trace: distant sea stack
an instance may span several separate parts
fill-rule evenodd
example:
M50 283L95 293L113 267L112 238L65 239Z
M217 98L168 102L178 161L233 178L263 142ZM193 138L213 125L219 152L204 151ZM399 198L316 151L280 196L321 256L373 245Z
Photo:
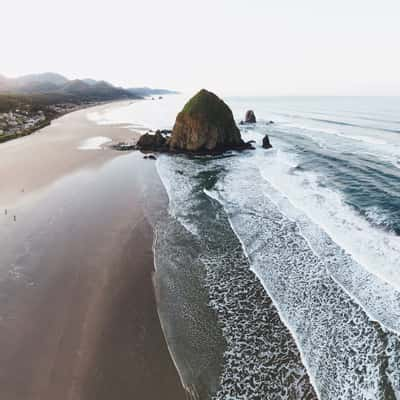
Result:
M181 151L197 153L208 153L221 152L227 150L238 150L252 147L243 141L239 130L234 120L232 112L228 106L217 96L213 93L203 89L187 102L182 111L178 114L169 143L169 149L172 151Z
M256 118L255 114L253 110L248 110L245 115L245 123L256 123Z
M262 147L266 149L268 149L272 148L272 146L269 139L268 135L265 135L262 142Z

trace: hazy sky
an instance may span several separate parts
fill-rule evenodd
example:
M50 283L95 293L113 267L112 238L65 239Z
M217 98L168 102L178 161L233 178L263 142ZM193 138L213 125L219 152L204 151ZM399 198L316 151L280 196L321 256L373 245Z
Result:
M400 0L157 0L108 0L1 0L0 45L0 73L11 76L34 72L55 71L70 77L90 77L107 80L117 85L165 87L186 91L204 87L222 94L299 95L400 95Z

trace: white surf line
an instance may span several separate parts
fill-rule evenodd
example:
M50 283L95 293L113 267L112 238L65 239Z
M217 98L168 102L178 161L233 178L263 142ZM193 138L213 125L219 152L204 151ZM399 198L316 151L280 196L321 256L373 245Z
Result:
M305 369L318 398L321 399L321 395L318 390L315 379L311 373L303 352L300 346L296 336L290 327L289 323L283 315L281 309L258 274L252 267L252 263L244 243L235 229L227 212L228 220L231 228L241 245L243 252L248 260L251 268L250 269L254 274L257 278L260 283L273 303L278 312L279 316L281 320L288 330L295 343L300 355L300 359ZM211 192L206 189L203 189L204 193L210 198L218 202L225 212L225 207L218 197Z
M377 251L382 249L375 247L378 240L380 246L385 246L384 249L388 251L388 256L395 260L391 264L400 261L400 251L394 246L393 241L397 242L398 238L387 232L376 232L372 230L374 237L372 252L370 246L358 248L357 243L363 243L364 237L359 237L359 231L363 229L370 229L371 225L368 221L352 212L346 204L341 204L341 208L333 210L340 216L341 220L349 224L357 240L348 241L345 234L348 230L344 230L342 224L339 225L341 230L337 231L338 221L329 219L330 215L320 213L315 216L312 209L309 208L306 203L300 201L287 193L289 186L284 182L285 186L280 187L278 180L271 179L255 164L262 179L278 193L289 202L292 207L308 217L316 226L322 230L341 248L348 252L359 265L364 267L365 271L381 280L393 288L393 290L400 292L400 279L396 274L394 278L388 275L392 272L385 267L390 264L384 263L382 255ZM329 191L336 197L343 201L343 195L338 191ZM313 173L308 176L307 180L313 180L319 176ZM293 166L284 161L288 166ZM372 264L368 263L372 259ZM278 173L283 172L279 170Z
M367 310L356 296L355 296L338 281L332 274L326 266L325 267L327 273L336 284L364 311L367 316L369 321L378 323L382 328L396 335L400 335L400 332L392 328L381 321L377 319ZM291 217L285 213L279 205L267 192L263 191L263 193L277 208L287 219L296 224L297 227L301 236L306 242L313 253L317 258L321 260L321 256L317 252L309 240L304 234L301 227L296 220ZM318 226L338 247L342 249L343 248L330 237L322 227ZM294 206L290 201L288 197L283 195L293 208L303 213L303 211ZM360 262L359 264L368 272L368 270ZM274 189L282 195L275 187ZM272 188L274 186L271 184ZM350 255L351 259L353 257ZM374 274L370 274L374 276Z
M332 274L330 270L326 268L328 275L355 301L367 315L370 321L379 323L382 327L399 336L400 330L392 328L374 317L372 315L362 304L359 299L348 291ZM307 243L314 254L320 259L322 258L315 249L303 231L297 220L286 213L279 204L279 202L270 195L267 191L263 190L263 193L275 206L286 218L295 223L299 230L300 235L302 236ZM266 179L264 175L260 174L262 178L267 184L287 201L293 209L297 210L300 214L304 214L307 219L313 224L314 224L329 237L329 238L338 248L343 249L343 247L339 244L327 233L323 227L315 222L301 209L295 206L285 194L279 191L270 181ZM369 274L387 284L389 282L369 271L367 267L353 257L350 251L348 256L357 263ZM397 289L389 284L392 289L397 292Z
M399 332L388 326L382 322L373 317L354 295L349 292L332 274L329 270L327 266L325 266L326 271L328 276L348 295L351 300L361 308L366 315L368 320L372 322L376 322L382 329L387 331L397 336L399 335ZM286 214L270 196L264 190L263 192L272 202L278 209L281 213L298 227L299 233L303 238L309 246L311 250L318 259L322 259L321 258L305 235L302 232L301 226L296 221ZM385 374L390 382L390 379L385 368ZM287 199L292 206L297 209L293 205L288 198ZM304 364L308 372L308 369L305 362ZM341 248L336 242L335 243L331 237L332 241ZM387 354L387 350L385 347L385 354ZM303 354L301 350L299 350L301 354ZM320 397L319 392L317 397ZM258 274L255 272L256 276ZM297 343L296 339L294 339L296 342Z

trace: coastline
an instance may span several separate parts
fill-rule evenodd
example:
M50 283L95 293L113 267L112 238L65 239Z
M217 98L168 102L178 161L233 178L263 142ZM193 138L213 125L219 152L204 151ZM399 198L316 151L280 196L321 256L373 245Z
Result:
M0 144L25 137L31 135L52 124L52 122L57 120L64 116L81 110L85 110L96 107L110 105L114 103L118 103L137 100L136 101L143 99L129 99L124 100L120 99L118 100L102 101L98 101L90 103L84 104L77 104L76 106L55 115L51 117L47 118L41 123L29 129L27 129L19 133L8 134L0 136Z
M0 201L0 207L7 207L25 199L28 195L46 188L60 178L82 169L96 169L108 161L122 154L103 147L97 150L82 151L78 148L87 140L98 137L108 137L114 144L120 141L137 140L139 133L128 130L124 125L105 126L96 124L88 120L86 114L89 109L85 108L65 115L55 120L48 126L35 132L35 134L8 141L0 145L0 150L2 161L0 168L0 175L3 185ZM117 107L126 102L111 103L91 108L91 110L101 110L111 107ZM15 160L23 153L24 160Z
M35 399L89 399L130 398L139 394L143 398L185 399L185 393L168 350L158 316L153 284L153 231L146 208L147 202L142 189L143 182L152 186L161 186L154 163L143 159L142 154L117 152L107 147L96 150L78 150L81 141L94 136L106 136L114 141L136 138L135 133L118 126L99 126L87 120L84 109L66 115L34 135L0 145L0 153L3 160L0 176L8 190L1 193L0 202L8 211L0 217L0 234L6 250L0 256L0 292L4 298L0 306L1 321L0 344L4 350L0 358L0 383L3 395L10 400Z

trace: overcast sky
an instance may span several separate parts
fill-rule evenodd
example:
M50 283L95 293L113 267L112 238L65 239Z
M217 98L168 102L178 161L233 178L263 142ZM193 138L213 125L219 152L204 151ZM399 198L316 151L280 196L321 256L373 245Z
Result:
M107 80L117 85L163 87L187 91L204 87L222 94L289 95L400 95L400 0L135 0L2 0L0 6L0 73L9 76L48 71L60 72L70 78L87 77Z

